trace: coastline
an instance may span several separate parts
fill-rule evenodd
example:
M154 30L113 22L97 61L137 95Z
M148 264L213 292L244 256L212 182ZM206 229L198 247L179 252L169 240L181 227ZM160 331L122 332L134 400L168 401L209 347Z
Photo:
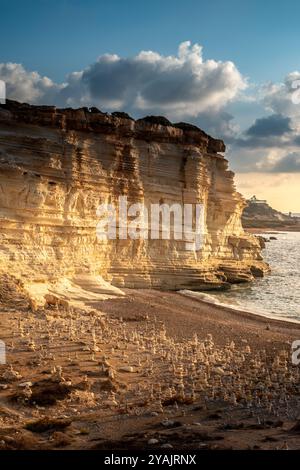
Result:
M230 310L235 311L239 313L245 313L269 319L270 320L276 320L290 323L294 323L300 325L300 320L290 318L273 314L268 313L267 311L260 310L252 311L254 310L220 302L216 299L212 298L214 296L201 292L192 291L186 290L182 290L184 291L179 291L180 294L189 297L193 298L201 302L205 303Z
M241 341L243 334L261 347L270 340L269 336L273 337L274 341L284 343L300 338L300 322L282 318L271 318L254 312L228 306L224 304L220 305L207 302L198 298L183 295L178 292L165 292L144 289L138 290L125 289L126 296L121 299L112 299L99 302L99 307L105 314L130 319L137 317L142 314L158 320L164 322L168 333L177 338L188 338L196 332L200 335L212 334L219 344L224 344L227 339ZM265 336L261 338L262 330Z
M288 226L282 225L284 226L276 226L270 227L266 226L262 227L244 227L244 230L249 233L254 234L262 234L260 233L272 234L286 232L300 232L300 225L294 226Z

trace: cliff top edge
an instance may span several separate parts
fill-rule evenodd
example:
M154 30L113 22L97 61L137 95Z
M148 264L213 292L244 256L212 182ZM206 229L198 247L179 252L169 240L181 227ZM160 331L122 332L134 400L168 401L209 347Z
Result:
M196 126L185 122L172 123L166 118L162 116L147 116L143 118L135 120L126 113L122 112L105 113L94 107L84 107L76 109L70 108L59 108L55 106L43 105L32 105L11 100L6 100L6 103L0 105L0 121L7 121L7 123L22 122L20 123L59 128L66 131L71 130L109 134L117 134L121 136L156 141L165 141L173 143L193 144L199 146L209 153L224 153L226 149L224 142L222 140L213 138Z

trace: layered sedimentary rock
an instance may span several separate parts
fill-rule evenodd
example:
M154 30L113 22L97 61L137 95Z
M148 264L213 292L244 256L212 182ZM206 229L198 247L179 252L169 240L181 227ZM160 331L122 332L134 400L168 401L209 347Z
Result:
M175 289L203 289L252 279L253 275L261 275L267 268L262 260L260 243L257 238L244 232L241 223L241 216L245 202L234 186L234 174L228 170L228 163L221 153L225 151L224 142L214 139L198 129L184 124L173 126L163 120L147 119L135 121L123 113L105 114L95 109L84 108L76 110L24 105L9 101L0 110L0 269L32 282L46 282L59 283L61 279L80 280L82 287L93 275L95 280L92 290L97 294L97 275L119 287ZM120 239L100 241L95 234L99 219L96 212L99 205L105 203L117 204L120 195L127 196L129 204L139 202L149 207L151 203L170 204L204 204L205 238L200 250L187 250L185 240Z

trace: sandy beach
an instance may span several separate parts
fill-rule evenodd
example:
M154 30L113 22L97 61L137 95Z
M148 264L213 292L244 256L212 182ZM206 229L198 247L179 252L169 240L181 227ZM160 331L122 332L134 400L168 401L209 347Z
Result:
M208 304L176 293L147 290L126 290L126 297L98 302L93 315L82 316L82 312L63 312L56 309L31 313L19 298L17 307L8 302L0 308L2 338L8 346L7 356L9 366L0 365L0 445L2 449L176 449L296 449L300 447L298 412L299 408L299 368L291 365L291 343L300 337L300 325L282 321L267 319L257 315Z
M148 315L150 319L155 317L166 325L167 333L178 339L188 339L195 333L204 338L208 334L212 334L216 344L223 347L228 339L234 340L238 346L244 338L255 347L280 347L300 338L300 324L267 318L257 314L237 310L233 310L229 307L214 305L190 298L185 297L178 293L149 290L124 290L128 296L124 298L104 301L99 304L102 311L109 315L131 319L140 315Z

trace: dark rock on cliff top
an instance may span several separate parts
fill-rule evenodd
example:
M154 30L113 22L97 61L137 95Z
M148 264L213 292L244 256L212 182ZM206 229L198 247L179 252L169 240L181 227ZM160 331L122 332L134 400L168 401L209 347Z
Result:
M172 123L166 118L162 116L147 116L143 118L138 120L137 122L141 122L142 121L147 122L152 124L156 124L164 126L172 126Z
M185 131L191 131L200 132L204 134L204 135L208 135L198 127L194 125L188 123L182 122L178 122L180 123L174 123L173 126L177 128L181 129Z
M100 113L98 114L103 114L101 110L100 110L96 107L90 107L89 110L91 113L97 114Z
M56 108L55 106L33 105L25 103L21 103L11 100L6 100L6 104L0 105L0 121L6 121L12 125L16 122L22 122L31 125L44 126L63 129L66 131L71 130L108 134L117 134L121 136L132 138L143 139L147 141L166 142L181 144L195 145L200 148L203 152L217 155L220 152L225 152L225 147L223 141L212 138L207 134L196 126L186 123L178 123L173 125L168 119L162 116L147 116L136 121L126 113L122 112L115 112L111 114L105 113L94 107L82 107L77 109L67 108Z
M215 153L222 152L222 153L226 151L226 147L223 141L218 139L214 139L212 138L206 133L198 127L194 125L188 123L182 122L177 123L173 124L173 127L180 129L186 132L192 132L197 133L202 135L203 137L208 139L208 145L207 149L208 153Z
M111 113L112 116L115 117L123 119L128 119L134 121L134 120L130 115L125 112L117 112L119 111Z
M223 141L219 139L214 139L210 138L209 141L208 146L208 150L207 148L208 153L216 153L220 152L223 153L226 151L226 147Z

